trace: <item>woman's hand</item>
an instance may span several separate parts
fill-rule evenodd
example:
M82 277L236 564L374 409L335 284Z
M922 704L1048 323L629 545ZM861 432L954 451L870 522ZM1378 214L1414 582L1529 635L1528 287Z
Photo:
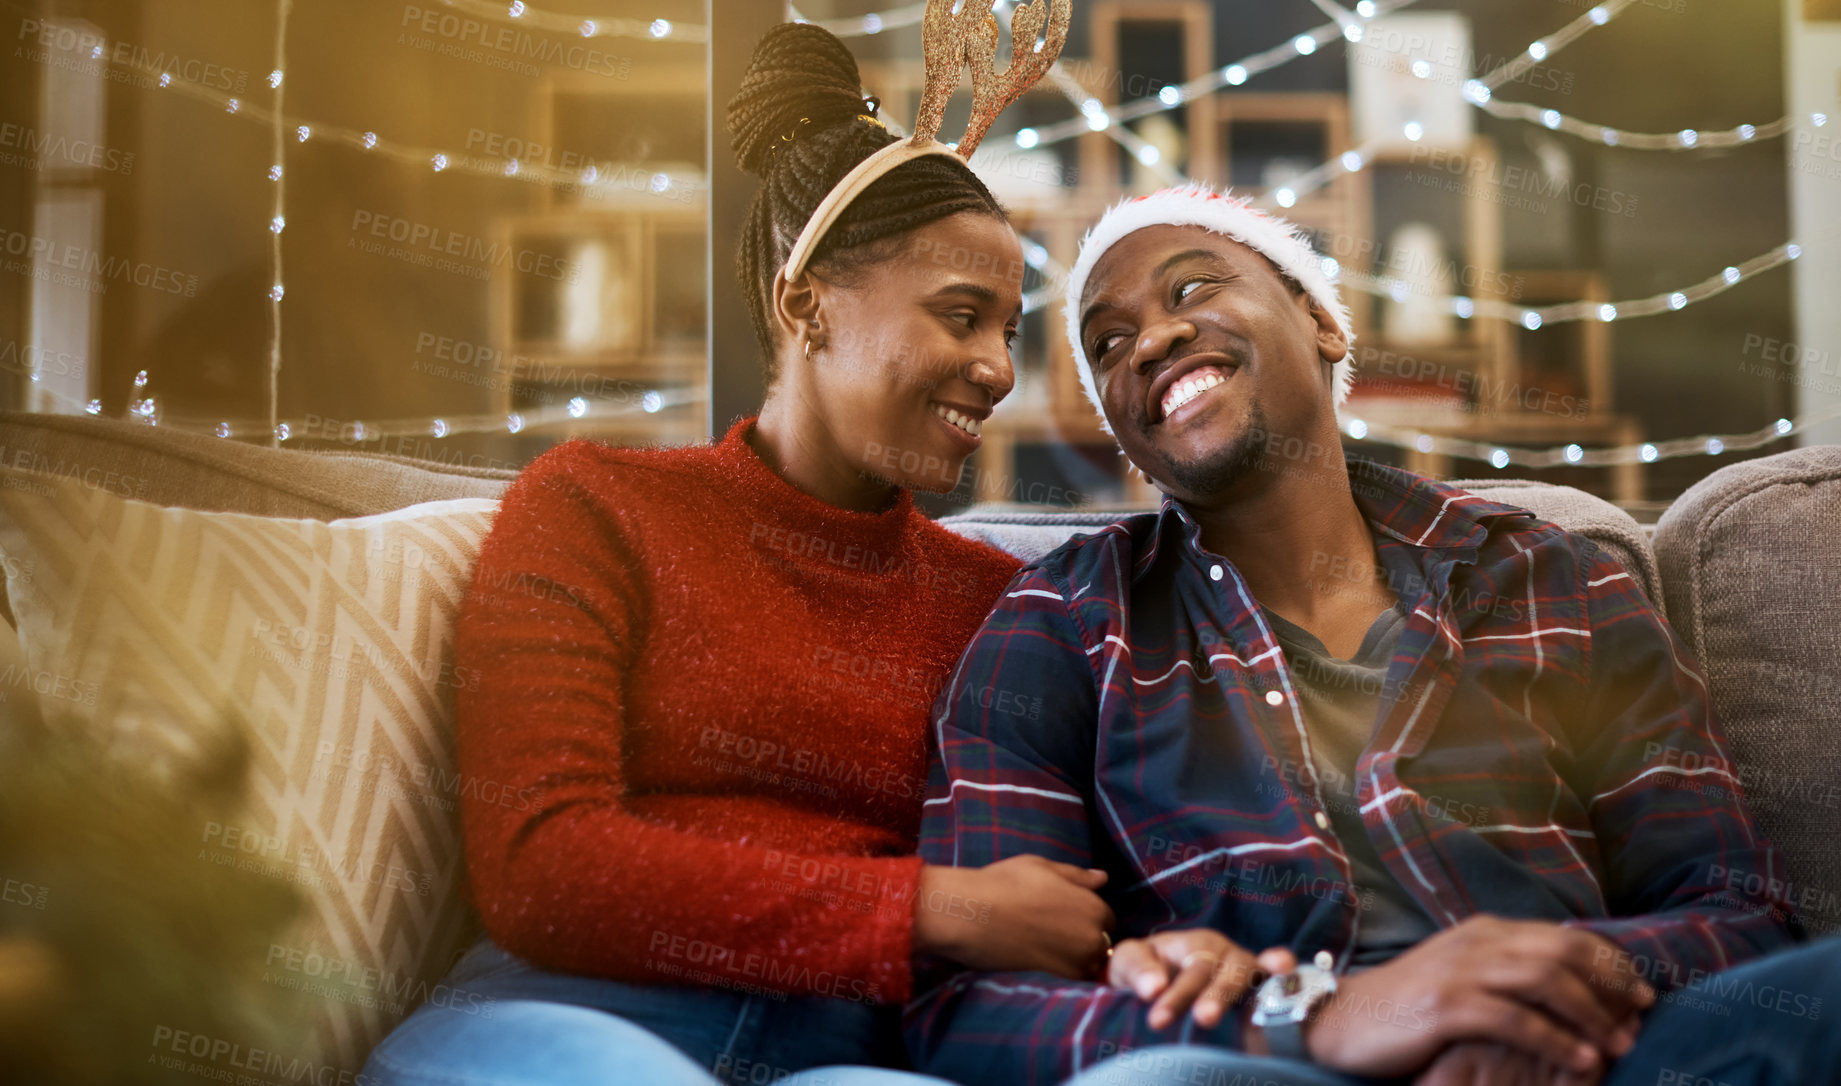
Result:
M1071 979L1095 977L1105 960L1115 914L1096 893L1108 878L1104 871L1052 861L1036 855L1018 855L977 869L926 865L919 880L913 941L916 950L948 957L974 969L994 971L1043 971Z
M1192 1008L1197 1025L1210 1029L1262 974L1285 974L1296 968L1295 958L1287 948L1270 948L1256 957L1215 930L1203 928L1165 932L1120 942L1110 960L1106 981L1113 987L1133 989L1143 1000L1155 1000L1148 1017L1149 1027L1162 1030Z

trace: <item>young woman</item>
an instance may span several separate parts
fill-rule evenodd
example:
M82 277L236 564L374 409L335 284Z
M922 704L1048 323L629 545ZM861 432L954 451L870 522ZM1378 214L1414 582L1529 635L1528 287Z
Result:
M518 802L468 801L462 810L471 888L488 933L447 980L477 998L421 1008L375 1050L364 1083L647 1083L923 1081L886 1068L904 1065L896 1018L919 954L947 956L977 967L1089 975L1105 957L1111 913L1095 893L1104 875L1027 856L980 869L924 866L914 854L925 781L927 714L951 667L1017 566L1010 557L942 530L916 509L909 489L948 490L979 441L980 424L1014 384L1008 349L1021 313L1021 245L992 195L959 160L934 156L900 164L854 201L792 282L782 272L793 242L826 194L857 162L896 139L871 116L849 51L818 27L788 24L762 39L728 117L739 161L762 178L738 259L770 386L759 417L738 422L714 446L638 451L570 441L533 462L507 494L463 612L457 658L482 678L458 703L459 769Z

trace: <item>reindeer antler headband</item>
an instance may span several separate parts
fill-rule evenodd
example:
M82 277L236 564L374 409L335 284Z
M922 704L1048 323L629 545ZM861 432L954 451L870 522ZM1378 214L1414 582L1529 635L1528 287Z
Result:
M994 69L1000 27L983 0L928 0L922 23L925 84L911 137L877 150L846 174L820 203L791 249L784 273L789 282L803 272L820 240L849 204L880 177L908 161L932 154L969 159L999 113L1033 86L1053 65L1065 42L1071 16L1071 0L1030 0L1017 6L1011 22L1012 54L1008 67L1000 76ZM971 71L973 98L970 122L956 149L935 141L946 106L967 67Z

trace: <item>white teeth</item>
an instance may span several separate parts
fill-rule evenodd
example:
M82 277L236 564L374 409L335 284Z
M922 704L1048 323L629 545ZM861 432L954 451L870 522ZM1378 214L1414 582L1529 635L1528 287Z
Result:
M974 436L980 436L982 428L982 421L962 414L954 410L940 405L931 405L934 413L951 424Z
M1185 378L1180 380L1167 391L1162 407L1165 417L1202 392L1224 383L1225 378L1215 373L1210 373L1194 378Z

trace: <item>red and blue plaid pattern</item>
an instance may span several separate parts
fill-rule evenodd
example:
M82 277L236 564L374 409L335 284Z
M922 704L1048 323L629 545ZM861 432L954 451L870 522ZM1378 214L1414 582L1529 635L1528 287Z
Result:
M1615 942L1660 990L1789 944L1800 934L1781 895L1782 864L1750 820L1700 671L1628 572L1591 542L1520 510L1384 465L1351 461L1352 488L1380 549L1403 549L1424 579L1395 587L1410 614L1381 696L1381 720L1350 785L1371 839L1394 877L1441 927L1481 913L1582 925ZM933 710L933 757L920 846L926 862L975 867L1025 852L1107 871L1119 938L1207 925L1252 950L1285 944L1304 961L1325 950L1346 966L1362 910L1346 857L1320 814L1325 802L1286 658L1234 567L1201 548L1198 526L1177 502L1074 541L1017 574L973 641ZM1238 1047L1236 1016L1205 1032L1187 1019L1153 1032L1135 994L1039 974L979 974L925 962L905 1017L908 1044L920 1070L967 1082L1053 1084L1120 1049L1183 1040Z

